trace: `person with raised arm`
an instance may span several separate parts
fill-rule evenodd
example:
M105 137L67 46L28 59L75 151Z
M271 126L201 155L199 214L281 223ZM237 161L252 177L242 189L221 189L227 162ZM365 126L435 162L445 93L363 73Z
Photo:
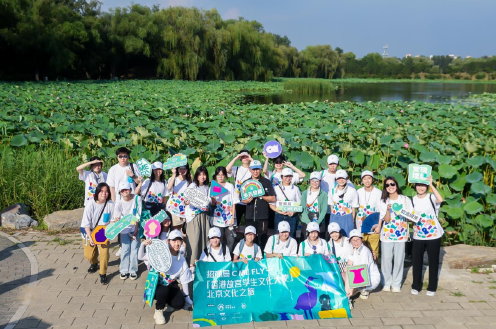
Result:
M90 200L94 199L94 195L96 188L99 183L106 182L107 178L107 173L102 171L103 162L98 156L94 156L89 159L89 162L84 163L77 167L76 170L79 174L79 180L80 180L85 182L85 188L84 207ZM89 171L83 169L89 166L90 167Z
M242 184L247 180L251 178L250 166L250 162L253 160L248 150L242 149L237 156L232 159L226 167L227 175L234 178L234 186L238 195L238 198L241 199L241 195L240 190ZM245 214L246 210L246 204L240 202L235 205L235 212L236 214L235 219L234 226L240 225L242 218ZM234 165L237 160L240 160L242 165L238 167L234 166Z

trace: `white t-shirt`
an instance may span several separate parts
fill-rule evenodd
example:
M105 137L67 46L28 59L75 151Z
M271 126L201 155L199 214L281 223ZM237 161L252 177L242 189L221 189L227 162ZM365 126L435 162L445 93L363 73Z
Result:
M240 189L242 184L247 180L251 179L251 173L249 168L246 168L242 166L240 167L232 167L232 174L228 174L228 177L234 177L235 182L234 186L236 190L238 195L238 199L241 200L241 196ZM245 203L239 202L240 205L246 205Z
M270 171L268 171L268 175L264 175L266 178L270 180L270 181L274 187L280 184L282 185L282 172ZM303 180L297 173L293 173L293 178L292 176L291 184L298 184L302 182Z
M191 205L186 205L185 213L186 223L188 223L192 221L197 214L208 211L209 207L208 205L205 207L201 208L197 208ZM204 194L208 196L209 190L209 186L204 185L199 187L193 182L187 187L190 188L196 188L201 190Z
M122 198L116 202L112 215L112 219L117 218L121 219L123 217L129 214L133 214L136 209L135 216L140 218L142 205L142 200L140 196L137 196L138 199L136 201L136 196L133 195L133 197L130 201L126 201ZM124 234L133 233L135 229L135 225L130 225L119 234Z
M107 179L107 184L115 189L115 201L117 202L121 197L118 191L119 183L122 181L128 181L128 177L126 171L131 168L130 164L126 165L128 166L121 167L118 163L110 168ZM140 173L136 164L133 163L134 172L136 176L140 176ZM132 187L132 191L134 192L136 188L136 184L134 182L130 183Z
M266 253L270 253L283 254L283 256L297 256L297 252L298 246L296 240L290 237L289 236L288 241L281 242L278 235L274 235L268 238L264 251Z
M328 242L331 249L331 252L333 252L333 245L335 252L335 256L338 261L344 261L348 260L349 255L353 249L347 237L342 236L339 242L333 242L332 237Z
M171 214L183 218L187 217L185 214L186 206L184 203L185 199L184 198L184 191L188 188L189 184L187 180L182 180L176 176L174 185L172 190L167 190L167 195L169 195L169 198L167 202L166 208ZM173 181L171 176L168 181L169 182Z
M324 239L318 238L318 241L316 246L315 244L315 249L313 249L314 245L310 242L308 238L307 239L301 242L298 249L298 256L304 256L304 253L307 254L315 254L330 255L330 251L329 250L330 248L328 244ZM303 249L305 249L304 252L303 254Z
M107 180L107 175L105 172L101 172L98 176L92 171L83 171L83 173L79 175L79 180L84 181L85 183L85 194L84 205L85 207L89 200L94 199L94 194L96 190L96 188L99 183L106 182Z
M383 225L381 229L381 233L380 240L383 242L407 242L409 234L408 231L408 220L402 216L397 215L393 210L393 208L390 209L390 221L388 225L384 220L384 217L386 213L387 209L387 204L392 204L392 205L396 203L402 206L406 210L411 212L413 208L410 198L403 195L399 195L397 200L391 200L388 198L385 203L381 200L379 207L380 217L383 221Z
M178 256L171 256L172 264L169 270L165 273L159 272L158 280L158 284L167 285L171 283L175 280L179 281L183 285L184 285L194 280L193 279L190 270L185 258L181 255Z
M376 212L379 212L379 205L381 201L382 191L375 187L374 186L371 192L366 192L364 186L357 191L359 203L359 207L356 218L356 227L360 232L363 220L369 215Z
M164 182L154 181L149 189L148 188L150 184L150 177L144 181L141 187L141 196L145 202L158 203L163 203L163 200L167 194L167 184ZM148 189L148 192L146 196L145 195Z
M328 205L328 209L327 213L331 215L331 209L332 203L331 201L332 189L336 187L336 174L331 174L328 170L325 170L321 171L321 179L320 188L328 194L329 199ZM348 186L355 188L354 187L354 186L348 178Z
M413 238L419 240L431 240L441 238L444 232L443 228L438 219L438 214L441 204L436 202L438 201L435 196L429 193L428 195L421 199L416 196L413 197L413 202L415 214L420 216L420 221L416 224L413 225L414 230L414 234Z
M233 217L234 212L236 204L240 203L238 191L234 187L231 183L226 182L225 186L222 186L229 192L213 198L216 200L215 208L214 208L212 220L213 220L213 225L219 227L228 227ZM237 220L235 217L234 225L237 225Z
M97 204L95 200L93 199L89 201L85 207L81 224L81 228L89 228L92 230L98 225L106 225L110 223L112 213L114 208L114 204L110 199L107 203L102 214L102 210L105 204ZM99 220L100 212L102 215ZM105 222L106 218L109 220Z
M258 247L257 253L255 256L255 249L254 251L255 242L254 245L250 247L245 244L242 251L239 250L240 246L240 243L238 243L235 248L233 253L242 259L245 258L249 260L253 260L256 258L262 259L261 247Z
M369 273L370 279L370 284L367 290L375 289L380 282L381 278L380 272L375 261L374 261L372 253L369 248L362 244L358 249L352 248L349 254L348 259L352 262L353 266L360 265L367 265Z
M228 262L232 260L228 246L226 246L226 254L224 257L222 250L222 243L219 247L219 250L217 250L213 249L210 245L207 247L208 255L206 255L204 250L201 255L199 260L201 261L210 262L216 262L214 261L221 262ZM215 258L215 261L212 257L212 254Z
M340 198L341 195L343 195L344 190L339 190L336 186L329 196L328 195L329 204L331 204L331 213L337 215L345 215L352 214L352 209L359 207L358 195L356 189L350 186L345 186L346 191L344 194L343 198Z
M301 192L299 188L293 184L289 186L284 186L282 184L274 186L274 188L276 195L276 201L292 201L297 202L301 205ZM277 203L271 203L275 205Z

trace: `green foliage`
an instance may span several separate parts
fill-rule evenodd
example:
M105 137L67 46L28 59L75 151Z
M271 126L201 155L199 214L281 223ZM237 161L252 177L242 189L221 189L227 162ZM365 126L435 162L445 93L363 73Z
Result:
M307 94L321 94L330 93L330 92L338 89L338 86L331 83L327 80L319 79L291 79L283 81L283 86L284 90L288 90L294 93Z

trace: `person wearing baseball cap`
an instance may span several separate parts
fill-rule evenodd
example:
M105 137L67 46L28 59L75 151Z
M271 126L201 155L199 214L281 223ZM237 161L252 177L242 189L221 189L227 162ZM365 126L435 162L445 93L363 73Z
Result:
M171 266L167 272L159 272L158 281L155 292L156 308L154 315L155 323L160 325L165 323L164 310L169 313L183 308L191 311L193 302L189 296L189 283L194 280L186 260L180 251L183 243L183 236L182 232L176 229L171 231L168 235L168 244L171 257ZM152 244L152 240L148 239L143 242L144 245L149 246ZM148 261L147 255L141 255L141 248L140 250L140 259ZM178 281L182 284L180 288ZM165 308L167 304L167 310Z
M192 182L192 179L189 164L172 169L172 176L169 178L167 186L167 194L169 197L166 203L166 210L171 213L173 229L178 229L182 231L184 223L186 222L186 208L184 194L185 191Z
M257 160L252 160L250 163L250 167L251 179L258 182L262 187L265 193L261 196L255 196L251 195L246 198L241 200L242 203L246 204L245 223L246 225L255 227L257 232L257 242L260 247L264 248L267 241L267 235L269 219L269 203L274 203L276 200L274 188L268 179L261 176L262 167L261 162Z
M328 199L328 195L321 187L321 176L320 172L312 172L310 176L310 183L308 189L302 193L301 203L303 208L303 211L301 217L301 235L304 240L307 236L307 232L306 228L309 223L315 222L320 228L320 235L325 237L325 221L324 221L326 214Z
M98 156L94 156L89 159L89 162L84 163L78 166L76 170L79 174L79 180L84 181L85 185L84 207L88 202L88 201L93 199L95 191L97 185L102 182L106 182L107 178L107 174L102 171L103 162ZM89 166L90 167L89 171L83 169Z
M264 250L266 259L267 258L277 257L281 259L285 256L297 256L297 250L298 246L296 240L290 236L290 224L286 221L280 221L278 224L278 232L280 233L269 238Z
M245 238L240 241L236 246L233 253L234 255L233 263L239 262L243 262L247 265L249 260L253 260L257 263L262 257L261 248L254 241L257 234L256 228L253 226L247 226L245 229Z
M341 230L339 224L335 222L331 222L328 226L328 232L330 236L329 244L333 253L340 264L340 269L344 270L347 259L351 251L351 246L348 238L342 235Z
M331 195L329 196L331 208L330 222L335 222L339 224L343 236L348 236L350 231L354 228L354 221L356 209L359 207L357 191L354 187L349 186L347 182L348 176L345 170L340 169L336 171L336 178L337 186L331 190Z
M301 203L301 193L299 188L293 184L293 179L294 175L293 171L289 168L284 168L282 171L282 179L274 188L276 195L276 202L270 204L270 208L275 212L274 221L274 226L277 227L280 222L285 221L290 225L290 236L295 239L296 227L298 219L298 212L292 211L287 211L277 210L277 202L282 203L295 203L298 207Z
M199 261L212 262L227 262L231 261L231 257L229 249L226 245L221 242L221 230L217 227L213 227L209 229L208 236L209 244L203 251L200 257Z
M361 173L361 178L363 186L357 191L359 203L359 208L355 219L356 227L360 232L363 221L367 216L379 211L379 206L381 199L382 191L373 186L374 180L374 176L372 172L368 170L366 170ZM377 260L379 253L380 229L382 224L381 219L378 224L373 229L371 232L362 232L363 242L372 252L375 260Z
M226 167L228 177L234 177L234 185L239 200L241 200L241 194L240 189L242 184L247 180L251 178L250 166L250 162L253 160L248 149L242 149L237 156L232 159ZM235 221L234 226L237 226L241 221L246 212L246 204L240 202L235 205ZM237 160L241 160L241 166L233 166Z
M319 237L320 228L318 222L310 222L306 227L307 235L306 239L300 243L298 252L298 256L310 256L314 254L329 255L331 254L331 249L328 243L323 239Z
M165 209L165 197L167 193L167 186L164 174L163 165L161 162L157 161L152 164L152 173L151 177L147 179L143 182L143 180L140 180L136 188L136 194L140 194L144 202L145 209L150 211L151 216L154 216L160 212L160 210Z
M285 155L282 154L277 157L273 159L274 167L274 171L268 170L269 156L265 152L263 153L265 160L263 168L263 172L264 176L270 180L274 187L282 183L283 171L285 169L290 169L296 173L292 177L291 184L298 184L302 182L306 175L304 172L299 169L286 159Z
M357 229L350 231L349 240L352 247L349 255L348 262L348 266L350 266L366 264L370 279L370 283L368 286L358 289L360 292L360 298L364 299L368 299L370 292L376 288L379 285L381 278L380 272L374 259L372 253L368 247L363 244L362 239L362 233ZM350 295L354 295L353 291Z

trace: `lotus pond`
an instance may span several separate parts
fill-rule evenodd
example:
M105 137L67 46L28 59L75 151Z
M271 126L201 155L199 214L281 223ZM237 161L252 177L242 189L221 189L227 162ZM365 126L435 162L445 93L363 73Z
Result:
M136 81L120 82L38 83L0 84L0 152L0 188L5 192L0 201L0 208L23 200L39 220L50 211L82 207L82 189L74 167L95 154L107 159L104 170L108 170L115 161L114 150L124 145L132 148L132 161L144 157L151 161L165 159L178 152L186 154L194 167L204 164L211 171L218 165L225 165L242 147L252 150L256 158L261 158L263 143L274 138L283 145L286 155L307 173L324 168L326 156L334 152L341 157L340 165L347 170L355 183L359 183L361 171L366 168L376 171L379 177L394 175L407 195L413 195L413 188L406 183L408 163L431 164L435 181L446 200L440 211L448 243L464 242L474 244L495 245L496 231L496 191L495 187L496 155L496 94L471 95L471 104L428 103L399 101L379 102L319 102L273 105L244 103L243 92L282 92L282 83L232 82Z

